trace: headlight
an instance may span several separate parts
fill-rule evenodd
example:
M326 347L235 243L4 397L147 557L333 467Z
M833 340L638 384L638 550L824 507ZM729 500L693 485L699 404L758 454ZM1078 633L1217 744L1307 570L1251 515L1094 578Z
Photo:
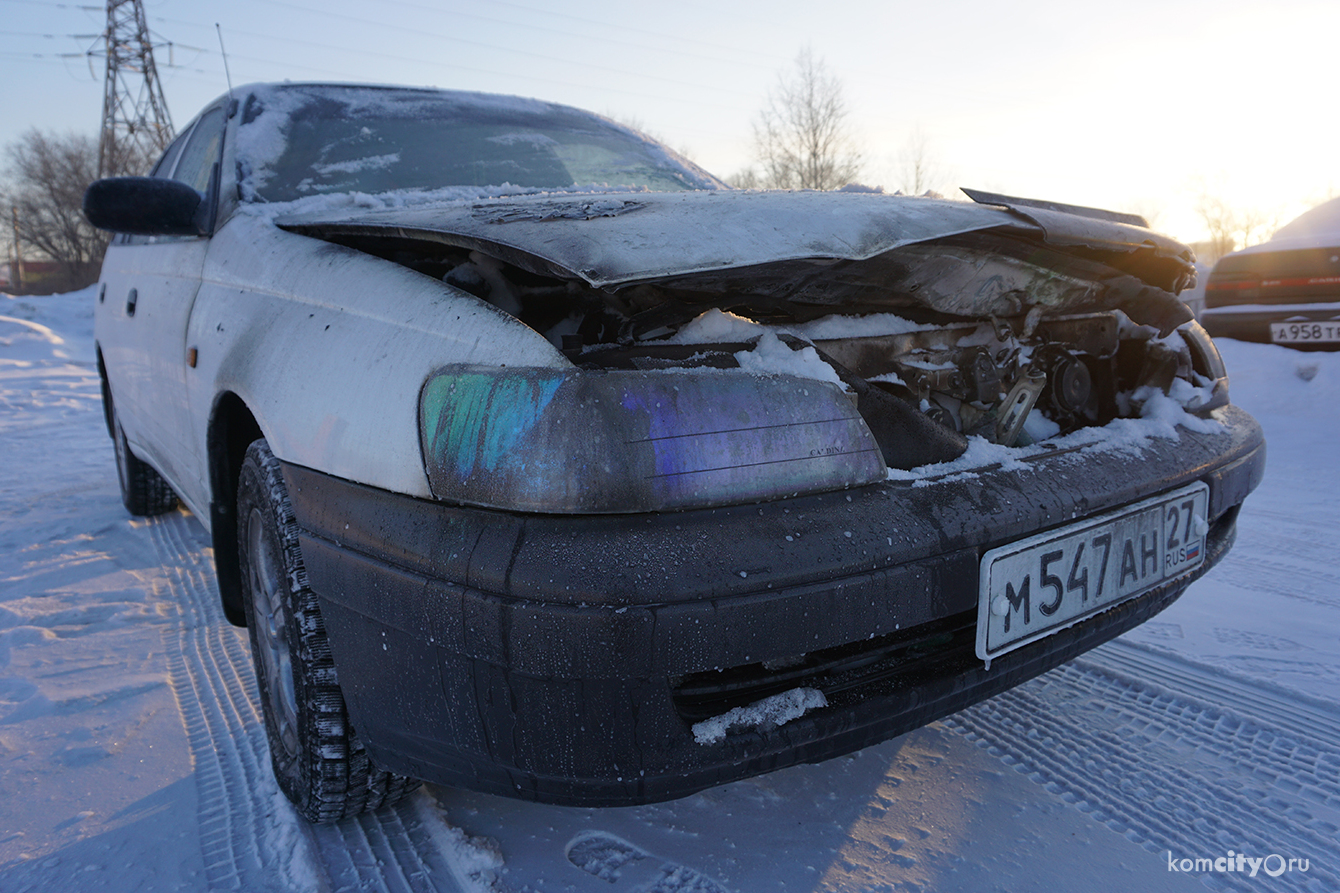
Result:
M1191 321L1180 326L1179 330L1190 351L1193 368L1196 372L1213 382L1210 399L1196 409L1203 412L1229 404L1229 380L1227 371L1217 347L1199 322Z
M740 504L862 485L885 479L887 470L875 441L849 398L834 384L785 376L759 377L733 370L653 371L591 371L456 365L439 369L425 382L420 401L420 437L429 483L436 498L473 505L543 513L621 513Z

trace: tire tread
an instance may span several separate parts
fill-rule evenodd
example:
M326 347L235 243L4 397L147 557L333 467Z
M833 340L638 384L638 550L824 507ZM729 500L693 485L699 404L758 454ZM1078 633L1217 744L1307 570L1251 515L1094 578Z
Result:
M297 525L278 463L263 439L249 446L240 474L238 499L239 555L244 571L249 565L245 528L253 503L263 498L262 513L268 512L277 534L286 577L291 620L297 634L297 649L293 656L298 712L299 753L295 759L288 759L263 691L265 722L275 775L282 790L303 816L316 823L332 822L398 803L419 786L419 782L375 767L349 722L316 593L310 587L300 551ZM254 655L258 646L252 601L248 593L246 605ZM254 658L259 684L265 687L260 660Z
M163 514L177 508L178 497L166 480L152 466L136 457L131 450L119 420L113 416L119 480L124 507L134 516L153 516Z

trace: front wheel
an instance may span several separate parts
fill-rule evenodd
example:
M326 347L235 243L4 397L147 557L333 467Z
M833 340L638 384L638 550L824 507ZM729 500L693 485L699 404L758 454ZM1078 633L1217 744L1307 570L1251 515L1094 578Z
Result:
M237 514L240 569L244 584L246 617L274 773L281 788L303 816L314 822L334 821L398 802L419 785L417 781L376 769L350 726L317 600L308 583L299 548L298 530L279 464L263 439L249 446L239 476Z

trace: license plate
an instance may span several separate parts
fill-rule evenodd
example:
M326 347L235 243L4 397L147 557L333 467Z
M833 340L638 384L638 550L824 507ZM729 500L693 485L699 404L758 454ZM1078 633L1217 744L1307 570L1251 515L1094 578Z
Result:
M1340 343L1340 321L1295 321L1291 322L1270 322L1271 342L1281 344L1314 343Z
M989 667L991 659L1056 632L1198 568L1204 562L1209 488L1202 482L1115 511L988 551L981 561L976 653Z

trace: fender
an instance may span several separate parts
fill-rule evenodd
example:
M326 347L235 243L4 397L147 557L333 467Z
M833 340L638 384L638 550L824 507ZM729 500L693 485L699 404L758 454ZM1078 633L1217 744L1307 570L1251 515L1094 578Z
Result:
M220 395L232 392L246 404L276 456L285 462L321 468L339 477L407 495L430 497L418 436L418 396L427 377L447 362L570 368L570 362L538 333L484 301L389 261L278 229L264 217L241 212L215 234L187 331L188 350L195 350L196 365L188 379L188 399L193 410L196 456L208 457L208 414ZM201 467L192 484L207 488L209 472Z

